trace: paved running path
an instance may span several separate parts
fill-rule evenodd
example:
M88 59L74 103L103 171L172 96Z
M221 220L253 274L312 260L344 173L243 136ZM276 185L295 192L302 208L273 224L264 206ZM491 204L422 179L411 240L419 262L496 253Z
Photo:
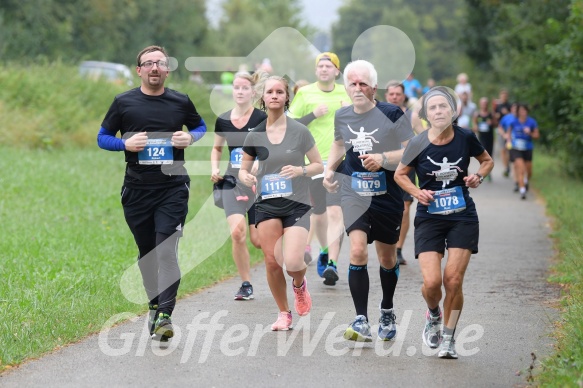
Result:
M275 333L268 330L276 317L277 309L266 284L264 267L260 265L252 270L256 299L249 302L235 302L232 297L239 285L239 279L231 279L178 302L173 321L179 332L166 349L147 339L144 317L120 325L39 359L31 361L0 376L0 387L154 386L177 387L185 386L208 387L238 386L261 387L283 386L300 387L325 386L435 386L439 387L482 386L523 386L526 382L533 352L539 359L550 352L551 341L548 336L557 313L550 305L558 296L558 290L546 284L547 269L553 253L548 221L541 203L531 193L525 202L512 192L512 182L503 178L498 167L493 172L494 180L472 191L481 221L480 253L473 256L465 280L465 306L457 331L459 360L441 360L421 342L425 306L420 293L421 279L418 265L412 256L412 227L404 251L409 264L402 267L395 299L396 314L399 327L397 341L360 345L342 340L342 333L355 314L346 278L348 260L346 243L341 257L340 270L341 279L335 287L324 286L317 276L314 264L309 267L308 284L314 302L311 314L299 320L294 311L294 331ZM369 315L371 322L376 324L381 293L374 250L370 249L369 273L371 281ZM293 305L293 293L289 290L288 294Z

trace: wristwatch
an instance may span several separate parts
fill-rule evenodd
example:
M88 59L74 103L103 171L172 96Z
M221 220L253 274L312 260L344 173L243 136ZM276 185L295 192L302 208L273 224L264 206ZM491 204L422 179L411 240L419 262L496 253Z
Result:
M306 166L302 166L303 174L304 178L307 174L307 170Z
M481 185L482 181L483 183L484 177L478 173L475 173L475 175L479 177L479 182Z
M381 167L387 169L388 165L388 160L383 151L382 153L381 151L382 159Z

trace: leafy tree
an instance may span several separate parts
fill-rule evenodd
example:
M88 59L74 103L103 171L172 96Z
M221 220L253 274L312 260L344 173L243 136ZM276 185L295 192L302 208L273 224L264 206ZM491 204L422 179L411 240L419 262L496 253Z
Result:
M583 130L581 126L583 119L583 89L580 85L583 68L583 31L581 27L583 23L583 0L572 0L569 7L570 13L564 24L557 20L549 20L548 25L550 31L565 30L561 40L555 44L545 46L545 52L548 56L549 62L546 69L553 75L550 79L555 96L561 98L557 103L554 132L550 138L560 151L566 162L566 170L572 174L583 178L583 158L580 153L583 148Z
M269 58L272 64L273 72L280 75L286 74L293 79L305 78L312 74L314 68L312 59L316 54L310 50L309 44L303 44L304 40L308 41L313 31L305 25L304 21L300 18L301 8L299 0L226 0L223 5L223 15L216 34L220 34L220 44L216 46L215 55L229 57L245 57L250 56L245 64L250 71L254 70L255 66L260 64L263 58ZM277 30L282 27L290 27L298 31L301 35L295 34L293 30ZM239 64L228 64L234 72Z
M21 60L25 59L34 60L43 57L49 60L62 59L66 61L76 62L81 59L95 59L133 64L137 53L142 47L152 44L159 44L165 46L173 56L183 59L191 55L198 55L206 50L205 41L208 24L205 15L206 5L205 0L175 0L163 3L153 0L3 0L0 6L0 21L4 39L0 48L3 59Z
M429 76L430 72L427 65L426 54L426 41L420 31L415 15L405 2L401 0L392 0L390 6L386 5L386 0L373 0L365 2L351 0L339 9L339 21L332 26L333 50L339 55L341 63L347 63L356 58L352 58L355 43L370 28L382 26L391 26L399 29L405 33L411 41L415 50L415 64L414 71L418 78L425 79ZM393 43L390 36L376 36L372 35L370 44L372 48L365 58L374 64L377 69L382 68L385 61L395 60L395 56L403 55L403 52L397 49L389 53L387 48ZM379 87L383 87L389 79L379 79ZM408 71L404 71L400 78L401 81L406 78ZM375 41L378 39L385 39L385 41Z

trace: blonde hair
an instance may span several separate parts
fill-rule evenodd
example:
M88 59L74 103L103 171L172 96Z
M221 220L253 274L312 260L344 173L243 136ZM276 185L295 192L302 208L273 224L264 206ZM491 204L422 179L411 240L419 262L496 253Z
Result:
M259 108L265 111L267 110L265 103L263 99L263 94L265 89L265 85L267 81L274 80L282 83L284 87L286 94L286 100L284 108L287 111L289 108L290 100L289 83L287 79L283 77L270 74L262 70L258 70L253 74L253 78L255 82L255 91L259 101Z

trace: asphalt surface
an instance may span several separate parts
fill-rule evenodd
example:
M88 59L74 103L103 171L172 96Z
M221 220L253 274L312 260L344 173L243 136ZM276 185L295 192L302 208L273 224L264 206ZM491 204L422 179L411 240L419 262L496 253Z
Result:
M294 311L294 330L287 332L270 332L270 325L276 319L277 309L266 283L264 265L259 265L251 270L256 300L241 302L232 299L240 284L239 278L228 280L178 302L173 318L177 334L166 346L148 339L145 315L123 323L0 375L0 387L165 386L223 387L228 386L263 387L367 386L494 387L525 386L528 382L531 367L551 351L552 341L548 335L558 314L553 306L560 292L545 282L553 254L549 223L542 204L532 192L524 202L512 190L512 185L496 166L492 180L471 191L477 205L481 225L480 252L472 257L465 279L465 303L456 334L459 360L444 360L422 344L421 336L426 308L420 292L422 280L417 262L413 257L413 231L411 226L404 250L408 265L402 266L395 297L398 332L396 340L388 342L376 341L376 326L372 343L360 344L343 340L342 333L355 315L346 277L348 262L347 243L343 248L339 265L340 280L335 287L324 286L313 263L308 269L308 286L313 299L312 313L300 319ZM376 255L370 245L369 272L371 283L369 302L369 320L376 325L379 316L378 307L381 295ZM289 288L288 297L293 306L293 292Z

